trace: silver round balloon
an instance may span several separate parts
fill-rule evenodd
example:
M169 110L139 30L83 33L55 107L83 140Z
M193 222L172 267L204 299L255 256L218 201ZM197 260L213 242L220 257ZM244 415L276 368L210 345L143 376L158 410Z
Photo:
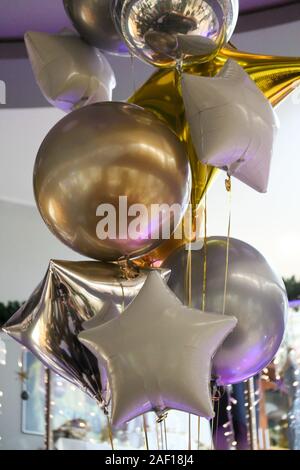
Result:
M227 292L225 314L236 317L239 324L226 340L214 358L213 367L213 373L219 384L231 384L241 382L255 375L271 362L279 347L284 335L288 304L286 291L282 280L258 251L244 242L230 238ZM223 307L225 276L227 239L222 237L216 237L207 239L205 306L205 311L223 314ZM172 269L168 285L181 300L186 300L185 282L189 251L182 247L171 255L162 266ZM197 251L191 251L192 293L192 307L197 308L202 308L204 261L204 249Z
M231 39L238 17L239 4L237 0L180 0L113 0L112 14L117 28L123 36L130 50L140 58L156 66L165 67L175 66L180 60L184 63L205 62L213 58L224 44Z
M81 254L95 259L113 261L130 258L138 258L158 247L176 230L188 207L191 191L191 172L184 146L173 132L151 112L132 104L117 102L104 102L83 107L69 114L56 124L43 141L37 156L34 169L34 191L37 205L44 220L51 231L64 243Z
M128 50L115 27L111 14L110 3L111 5L111 0L64 0L64 7L75 28L83 38L90 44L106 52L117 55L128 55Z

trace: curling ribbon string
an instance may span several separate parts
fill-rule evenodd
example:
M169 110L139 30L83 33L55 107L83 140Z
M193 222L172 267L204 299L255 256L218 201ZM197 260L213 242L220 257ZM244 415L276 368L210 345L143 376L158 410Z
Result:
M192 268L191 247L191 243L189 243L188 248L187 264L186 269L186 296L187 304L190 308L191 307L192 299ZM188 422L188 450L191 450L191 416L189 413Z
M218 445L218 431L219 423L220 407L220 397L217 402L217 406L216 421L215 435L216 435L215 444L215 448L217 451Z
M228 196L228 225L227 229L226 250L225 264L224 287L223 302L222 311L222 315L225 315L226 308L227 290L228 281L229 263L230 235L231 237L231 220L232 198L232 190L231 177L232 176L228 175L225 181L225 186ZM218 439L217 440L219 417L220 405L218 401L216 416L213 421L212 432L212 443L213 441L213 435L215 430L216 435L216 439L215 448L217 447L217 443ZM214 430L214 422L216 419L215 428ZM219 391L218 387L217 389L218 393Z
M191 414L189 414L188 417L188 450L191 450L192 445L191 438Z
M156 429L157 445L157 449L160 450L160 446L159 433L159 425L157 421L156 420L155 426L156 424Z

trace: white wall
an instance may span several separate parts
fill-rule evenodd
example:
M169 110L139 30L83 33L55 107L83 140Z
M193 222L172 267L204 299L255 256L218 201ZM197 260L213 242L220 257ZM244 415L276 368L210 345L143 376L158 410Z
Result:
M57 240L50 232L44 224L36 208L23 205L0 201L0 301L5 302L12 300L26 300L35 287L40 281L45 273L50 259L66 259L77 260L81 257L70 250Z

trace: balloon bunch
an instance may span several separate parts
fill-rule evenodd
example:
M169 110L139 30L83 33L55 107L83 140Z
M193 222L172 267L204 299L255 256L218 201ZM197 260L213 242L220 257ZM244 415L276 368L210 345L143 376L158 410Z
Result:
M170 407L212 419L213 411L209 384L212 380L219 385L237 383L255 375L271 361L283 337L287 308L287 296L282 280L255 249L236 239L208 238L201 250L186 249L186 236L176 237L177 229L185 224L184 217L191 201L193 228L199 205L220 168L260 192L267 190L277 120L273 108L292 92L300 77L300 59L257 55L241 52L227 44L233 33L238 15L238 0L64 0L65 8L80 36L68 33L52 36L39 33L27 33L25 40L37 82L50 103L69 112L47 135L39 150L34 169L34 189L37 205L45 222L54 235L74 250L97 261L75 262L51 261L45 277L29 299L4 327L7 333L26 346L48 366L90 394L110 413L113 425L118 426L143 413L154 411L161 421ZM127 56L129 52L160 68L126 103L111 102L115 78L104 52Z

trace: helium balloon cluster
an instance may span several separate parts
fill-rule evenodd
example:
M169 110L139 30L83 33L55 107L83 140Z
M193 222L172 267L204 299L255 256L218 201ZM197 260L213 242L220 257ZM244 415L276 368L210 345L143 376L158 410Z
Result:
M4 327L6 332L29 349L45 364L95 398L110 416L113 425L119 427L129 420L149 411L155 412L160 422L171 408L208 418L214 417L209 382L224 386L246 380L260 372L273 358L283 338L287 309L287 295L282 281L262 255L252 247L234 238L215 237L206 239L203 248L190 250L185 243L199 241L199 227L203 220L202 200L221 169L258 192L267 192L274 141L279 126L274 108L293 91L300 78L300 58L287 58L246 53L227 45L234 31L238 15L238 0L64 0L65 8L78 34L66 32L58 35L30 32L24 37L36 80L47 100L68 114L51 129L40 146L34 168L34 190L37 206L45 223L54 235L73 250L93 260L79 262L51 261L44 279L21 308ZM126 103L112 102L116 78L105 53L127 56L132 54L160 68ZM188 224L192 229L188 236L183 230Z

